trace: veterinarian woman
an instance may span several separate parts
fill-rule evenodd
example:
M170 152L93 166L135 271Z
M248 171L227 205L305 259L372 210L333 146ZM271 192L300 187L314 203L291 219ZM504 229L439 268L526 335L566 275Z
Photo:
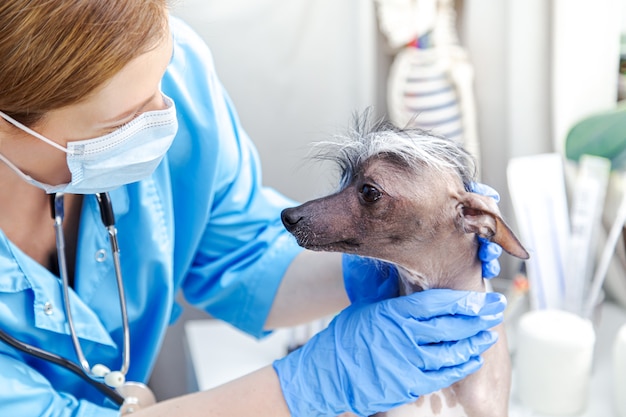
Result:
M13 0L0 3L0 364L0 416L116 416L133 410L140 416L296 416L335 415L345 410L365 415L403 403L454 382L480 367L478 355L496 341L488 329L501 321L504 302L500 296L436 290L413 296L384 300L395 292L381 269L379 274L366 260L347 260L342 271L342 255L303 252L283 229L278 213L294 202L261 185L258 158L215 74L209 50L186 25L168 16L166 0ZM291 325L344 309L328 328L302 349L255 373L211 391L193 394L147 407L151 398L145 386L168 324L178 316L174 297L181 291L189 302L259 338L273 327ZM486 268L497 267L497 254L486 257Z

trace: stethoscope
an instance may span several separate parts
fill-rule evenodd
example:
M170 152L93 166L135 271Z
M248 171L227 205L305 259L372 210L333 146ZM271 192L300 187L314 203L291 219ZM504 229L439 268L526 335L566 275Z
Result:
M122 276L116 227L112 204L108 193L99 193L95 194L100 210L101 218L109 236L119 297L119 302L123 326L123 340L122 363L119 370L113 371L101 364L90 365L85 356L76 333L70 307L69 288L69 279L65 251L65 242L63 230L64 210L64 193L51 194L51 211L54 223L59 270L62 286L64 308L71 338L79 363L77 364L68 359L20 341L0 329L0 340L23 352L58 365L74 373L93 386L120 407L122 414L130 413L154 404L156 400L151 390L143 383L126 381L126 375L129 369L130 361L130 334Z

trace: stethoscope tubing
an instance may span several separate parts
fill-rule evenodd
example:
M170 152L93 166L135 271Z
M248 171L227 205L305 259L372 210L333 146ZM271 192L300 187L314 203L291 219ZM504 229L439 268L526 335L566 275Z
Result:
M112 253L114 269L119 297L119 303L123 329L123 342L122 363L119 371L123 378L128 373L130 358L130 335L126 305L119 254L119 248L112 205L109 195L105 192L95 194L100 209L101 219L109 235ZM70 305L69 292L69 280L65 256L65 246L63 228L64 213L63 202L63 192L52 195L52 214L54 221L59 269L62 284L64 306L71 337L79 362L86 374L95 377L81 347L80 342L76 333Z
M108 193L97 193L96 198L99 203L102 221L109 235L109 239L113 258L113 262L117 285L120 310L123 326L123 338L124 342L123 346L122 363L120 370L122 374L126 375L129 369L130 361L130 333L125 293L124 287L122 279L122 275L119 246L117 236L117 230L115 226L115 219L111 201Z
M114 388L95 378L92 374L89 364L84 355L74 328L69 301L69 286L67 268L65 257L65 245L62 227L64 212L62 193L51 195L51 206L56 236L56 243L58 254L59 268L63 289L63 298L71 337L80 365L73 362L68 359L18 340L0 329L0 340L22 352L60 366L72 372L97 389L120 407L126 399ZM99 193L95 195L99 205L103 223L109 235L112 249L124 332L124 347L120 372L124 375L128 372L130 351L130 336L124 291L121 275L121 269L119 259L119 250L112 206L108 193Z
M95 380L85 373L82 367L67 359L53 353L41 349L23 342L19 341L2 330L0 330L0 339L7 344L22 352L43 360L56 364L72 372L97 389L120 407L123 404L125 399L114 389L102 382Z

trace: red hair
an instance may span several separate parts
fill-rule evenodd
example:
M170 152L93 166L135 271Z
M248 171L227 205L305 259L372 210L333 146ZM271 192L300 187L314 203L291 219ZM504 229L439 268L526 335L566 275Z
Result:
M0 2L0 110L28 125L34 124L48 111L66 106L83 100L125 66L131 60L153 48L167 32L167 0L11 0Z

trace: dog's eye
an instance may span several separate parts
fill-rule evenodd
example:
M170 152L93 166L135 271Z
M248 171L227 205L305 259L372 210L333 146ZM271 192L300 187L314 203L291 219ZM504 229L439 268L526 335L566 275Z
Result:
M364 200L365 201L370 203L374 202L380 198L382 197L382 193L376 188L370 185L366 184L362 186L361 190L361 194Z

